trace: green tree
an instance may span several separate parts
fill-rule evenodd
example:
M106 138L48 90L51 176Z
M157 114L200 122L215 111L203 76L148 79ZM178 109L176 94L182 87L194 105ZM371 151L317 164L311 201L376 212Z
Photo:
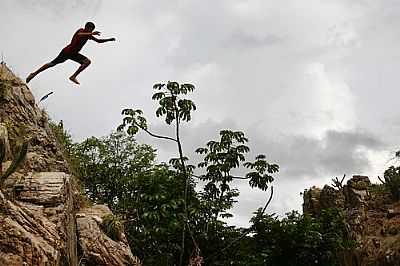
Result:
M209 141L205 148L199 148L195 151L200 154L204 154L204 160L198 166L202 168L206 168L206 173L200 176L200 180L206 181L203 192L201 195L203 200L208 203L209 217L215 221L220 217L225 218L232 217L232 215L226 211L232 208L236 198L239 194L239 190L230 187L233 180L248 180L250 187L255 187L265 191L268 189L268 185L274 180L272 174L279 172L279 166L275 164L269 164L265 159L265 155L260 155L256 156L256 160L253 162L246 161L245 154L249 152L250 148L245 144L248 140L242 131L221 130L220 134L220 141ZM251 169L244 177L232 175L232 171L241 168L240 162L244 168Z
M250 255L248 265L276 265L283 266L310 265L323 266L328 265L332 266L339 265L340 252L346 251L354 247L354 242L349 239L346 227L342 213L336 209L329 209L322 211L320 218L314 218L308 215L301 215L294 211L280 220L274 215L263 214L260 210L252 219L253 225L254 240L252 241L253 249L257 251Z
M384 173L384 183L391 193L393 199L395 200L399 200L400 198L400 167L398 167L390 166Z
M228 261L238 263L241 259L234 255L233 250L237 250L241 243L247 239L246 235L250 233L250 229L240 230L230 227L221 219L233 217L229 211L237 201L236 198L239 194L239 190L233 186L240 184L239 182L248 181L250 188L258 188L266 192L274 179L272 175L278 172L279 168L278 165L268 163L265 159L265 155L257 155L254 162L246 161L246 156L251 150L246 144L248 140L243 132L227 130L222 130L220 133L220 139L209 141L204 148L197 148L196 152L204 156L203 161L198 164L199 167L205 169L205 173L198 178L205 183L204 187L199 196L202 208L199 214L201 222L198 223L202 229L200 241L204 245L203 252L205 254L206 264L211 265L224 265ZM264 213L272 197L272 186L270 197L263 209ZM239 172L247 172L242 176L232 174Z
M178 158L172 158L169 163L182 175L186 182L184 193L184 210L181 250L179 265L183 263L184 255L189 256L189 249L185 248L187 240L185 236L188 229L190 236L192 253L191 260L197 259L201 260L199 254L200 250L198 243L199 239L206 245L205 249L216 248L226 241L226 237L219 231L224 231L226 224L219 219L233 216L227 211L232 208L239 191L231 187L231 182L235 179L248 180L250 186L266 191L273 180L272 174L278 172L279 168L277 164L269 164L265 159L265 155L258 155L253 163L245 160L245 154L249 152L249 147L245 145L247 139L241 131L224 130L220 132L221 137L220 141L211 141L207 143L206 147L197 149L197 152L204 155L204 160L198 166L206 168L206 173L197 177L201 180L206 182L204 189L200 194L199 201L191 201L194 192L195 182L192 177L195 167L187 164L188 158L183 154L180 132L180 126L182 122L187 122L191 120L192 111L196 110L195 104L189 99L181 98L194 90L194 86L190 84L180 84L176 82L169 82L165 84L157 84L152 87L157 91L151 99L158 101L159 106L156 110L156 116L164 119L167 125L175 125L175 133L173 137L155 134L148 129L147 122L141 110L125 109L121 112L125 116L118 130L126 130L129 135L135 135L140 129L153 137L175 142L177 144ZM231 171L241 166L250 171L242 177L232 176ZM205 243L212 238L214 245ZM240 238L244 237L249 232L246 231ZM265 211L266 206L262 209Z
M151 146L143 144L138 144L133 137L127 135L122 132L113 133L109 136L101 139L93 137L87 139L74 147L74 155L79 157L79 165L77 169L84 184L87 195L93 202L107 203L113 209L120 208L124 209L124 200L132 194L131 185L134 173L141 173L150 171L154 168L155 151Z
M191 119L191 113L197 108L191 99L181 98L191 92L196 88L191 84L180 84L176 82L157 83L153 87L157 92L153 94L152 99L158 101L159 106L156 110L156 116L164 119L166 124L175 126L175 132L174 137L158 135L151 132L147 126L147 121L142 115L142 110L124 109L121 114L125 115L123 122L118 128L119 131L126 129L128 135L135 135L141 129L153 137L172 141L176 143L179 157L170 161L172 164L185 179L184 200L184 216L182 222L183 229L182 233L181 252L179 265L182 265L185 253L186 231L190 230L191 242L196 250L195 254L199 253L199 248L191 231L189 221L190 195L187 194L191 191L194 191L192 173L194 167L186 165L187 158L183 152L180 131L180 126L182 122L189 122Z
M181 249L180 245L182 228L182 220L185 216L184 207L184 195L183 193L186 183L183 176L173 171L169 170L167 166L157 166L151 174L137 176L136 180L136 189L135 194L137 198L135 202L136 216L131 217L128 227L127 226L133 249L143 258L145 265L178 265L180 254Z
M79 163L78 170L88 196L93 202L109 204L115 215L119 216L124 223L125 230L131 247L134 253L142 259L145 265L177 265L180 252L180 238L182 230L182 220L184 216L184 191L186 182L183 176L170 169L166 164L155 164L155 150L148 145L138 144L132 136L119 132L103 138L89 138L73 147L73 155ZM189 195L196 196L194 192Z

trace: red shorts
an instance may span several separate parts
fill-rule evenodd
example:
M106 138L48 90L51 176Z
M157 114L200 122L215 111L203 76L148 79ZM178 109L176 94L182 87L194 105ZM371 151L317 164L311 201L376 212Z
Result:
M50 62L53 64L59 64L64 62L69 59L81 64L83 64L85 60L87 60L89 59L85 56L79 53L69 53L62 50L58 56L53 60Z

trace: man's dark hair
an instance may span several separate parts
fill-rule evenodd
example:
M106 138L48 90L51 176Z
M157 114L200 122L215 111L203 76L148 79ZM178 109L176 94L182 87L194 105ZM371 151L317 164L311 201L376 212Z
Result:
M91 30L95 29L95 24L92 22L87 22L85 25L85 29L93 29Z

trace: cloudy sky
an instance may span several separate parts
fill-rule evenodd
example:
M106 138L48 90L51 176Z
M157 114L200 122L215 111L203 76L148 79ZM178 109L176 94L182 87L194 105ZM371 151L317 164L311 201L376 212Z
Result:
M371 176L373 180L390 165L389 161L398 147L397 136L400 129L399 100L400 68L400 2L396 0L282 0L156 1L132 0L116 1L88 0L0 0L0 49L6 62L17 74L24 77L40 65L53 59L70 40L73 33L87 21L94 21L104 37L117 37L117 42L104 44L88 43L82 52L94 62L79 78L82 86L76 86L67 80L77 67L76 63L69 61L37 76L29 85L37 99L50 91L56 92L42 105L55 121L62 119L77 141L86 137L106 135L121 122L121 109L128 107L141 108L149 118L152 130L168 134L170 129L154 118L155 104L151 101L152 85L157 82L171 80L194 83L196 89L192 96L198 107L193 120L183 130L184 149L188 155L208 140L217 138L218 130L227 128L244 131L248 136L252 154L265 153L270 161L280 164L281 170L275 181L275 196L269 211L281 214L293 209L301 209L300 192L313 185L322 185L335 176L362 174ZM245 226L251 213L265 201L266 195L249 189L239 183L242 193L232 223ZM158 148L161 161L176 151L174 146L140 135L139 139Z

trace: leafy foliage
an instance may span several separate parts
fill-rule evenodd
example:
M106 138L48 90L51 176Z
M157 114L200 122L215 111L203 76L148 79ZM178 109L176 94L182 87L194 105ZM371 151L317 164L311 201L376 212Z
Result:
M349 239L343 216L339 210L335 209L328 209L321 212L321 217L315 218L308 215L301 215L296 212L289 213L286 217L281 220L277 219L274 215L261 215L260 211L252 218L254 234L253 248L259 252L252 255L248 265L278 265L283 266L310 265L331 265L329 266L339 265L339 253L350 249L354 247L355 243Z
M121 241L122 239L123 227L122 223L118 217L114 215L110 214L103 217L102 218L102 226L101 226L106 235L110 237L112 239L116 241Z
M134 135L141 129L153 137L164 139L176 142L178 150L179 157L176 161L171 161L176 169L183 175L185 182L183 201L184 205L184 214L182 218L182 225L183 223L182 234L181 251L179 263L180 266L183 264L183 258L185 254L186 230L190 231L189 218L190 213L188 208L191 203L189 199L191 195L188 195L190 186L193 184L191 175L193 168L185 165L186 157L183 152L182 145L180 138L180 125L182 121L187 122L191 121L191 112L197 109L195 105L190 99L181 98L181 96L185 95L193 91L195 87L191 84L181 84L169 81L167 84L161 83L155 84L152 88L158 91L153 95L152 99L158 101L159 106L156 110L156 116L164 118L167 125L171 125L175 121L175 137L161 136L150 132L147 128L147 124L146 120L142 115L142 110L125 109L121 112L125 116L122 123L118 128L119 132L127 128L127 133L132 136ZM199 248L194 237L192 232L190 232L192 241L197 253L199 253Z
M231 186L231 182L235 179L241 179L248 180L250 187L255 187L265 191L273 180L272 174L278 172L279 168L277 164L269 164L265 159L265 155L258 155L253 163L245 160L245 154L249 152L249 147L245 145L247 139L243 133L239 131L224 130L220 132L221 139L217 141L211 141L207 143L206 147L197 149L197 153L204 154L204 160L198 166L206 168L206 173L200 176L199 179L206 182L203 191L199 193L199 205L193 204L188 196L188 188L195 185L192 175L195 167L187 164L188 159L183 153L180 138L180 125L182 121L187 122L191 120L191 113L197 108L191 99L180 98L194 90L194 86L190 84L180 84L176 82L168 82L167 84L159 83L152 87L157 91L151 99L158 101L156 112L156 117L162 117L167 125L175 124L175 137L156 135L148 130L147 123L140 110L128 109L121 111L125 116L118 130L123 130L127 128L127 134L134 135L141 129L154 137L171 140L177 143L179 157L170 159L170 164L184 177L186 184L184 191L184 211L181 250L179 265L182 265L186 242L185 233L188 227L194 249L195 257L199 257L199 246L195 240L204 238L208 239L213 238L215 243L219 237L216 229L225 226L224 222L217 220L221 218L228 218L233 215L227 211L232 208L239 191ZM243 177L236 177L231 174L232 170L241 168L240 166L250 171ZM191 223L205 230L195 233L191 228Z
M147 265L170 265L177 264L181 248L180 238L183 226L182 222L184 215L184 195L185 181L183 176L170 171L164 166L160 166L151 176L140 176L136 179L138 190L137 199L135 203L136 211L136 217L129 221L128 231L134 246L138 250L140 255L144 258ZM165 264L156 264L164 261Z
M275 179L270 175L279 171L279 166L275 164L269 164L265 159L265 155L257 155L255 162L246 162L245 154L249 152L250 148L245 144L248 140L242 131L221 130L220 133L220 141L209 141L205 147L196 149L197 153L204 155L203 161L198 164L199 167L206 168L206 173L200 176L200 179L206 182L203 193L201 193L202 200L206 203L209 214L215 221L220 214L223 219L233 216L225 211L233 207L234 200L239 194L238 190L231 187L230 183L235 179L248 180L250 187L255 187L265 191L268 189L268 185ZM233 170L240 168L242 162L243 167L251 170L243 177L238 177L231 174Z
M121 200L132 194L131 188L131 183L136 173L144 173L152 171L155 157L154 149L147 145L141 145L137 144L133 137L127 135L122 132L118 132L101 139L93 137L87 139L81 143L74 146L74 156L79 157L79 164L77 168L85 187L88 196L93 202L106 203L113 209L117 208L123 204Z
M80 181L81 173L79 173L78 168L79 163L79 158L76 158L74 154L75 144L72 139L71 135L68 131L64 129L63 121L62 120L57 123L53 121L49 121L49 126L56 138L59 148L62 152L64 157L68 163L69 169L72 174L77 178L73 181ZM85 201L83 194L81 200ZM80 186L80 190L83 190L82 186Z
M385 184L388 188L389 189L394 200L399 200L400 198L400 167L396 167L392 166L388 168L384 173Z
M194 91L195 87L191 84L180 84L176 82L168 82L167 84L159 83L154 85L153 89L160 91L156 93L152 96L152 100L158 100L159 106L156 111L156 117L165 117L165 122L169 125L175 120L179 120L187 122L191 120L191 112L196 110L196 106L191 100L187 99L180 99L179 96L181 95L185 95L190 92Z
M124 223L129 242L135 254L142 258L146 265L173 265L179 256L180 249L179 240L182 227L182 219L184 215L183 194L185 183L184 177L169 169L166 164L155 164L155 150L148 145L139 145L134 138L118 131L104 138L89 138L74 146L74 156L79 159L79 170L88 195L91 200L98 203L107 203L116 215L120 216ZM195 195L194 189L190 195ZM160 262L166 264L156 264Z
M68 156L72 153L73 145L74 147L73 142L71 134L65 130L63 125L63 121L61 120L57 125L55 122L49 121L49 126L51 129L61 147L64 151L64 155Z
M139 130L139 128L146 130L147 128L147 123L146 119L142 116L143 112L141 110L125 109L122 112L123 116L124 114L125 116L123 120L123 124L118 127L118 131L121 131L128 125L127 133L130 135L135 135Z
M4 99L7 91L8 83L7 85L6 80L2 79L1 78L1 72L0 74L0 103L4 101L6 99ZM2 66L1 67L2 69Z
M0 162L1 164L4 160L6 155L6 147L5 140L2 138L0 138Z
M165 122L170 126L175 120L178 126L181 121L189 122L191 119L191 112L197 110L194 102L189 99L179 98L182 96L194 91L195 87L191 84L178 84L180 83L170 81L166 84L162 83L155 84L152 88L158 92L153 94L152 99L158 102L159 106L156 110L156 117L164 118ZM140 109L124 109L121 114L125 116L122 123L118 128L118 131L123 131L126 127L128 135L135 135L138 131L140 129L144 130L149 133L147 130L147 121Z
M100 139L91 138L75 145L74 149L81 162L81 170L87 180L84 182L92 199L98 202L106 202L110 204L114 213L121 219L134 254L142 258L144 265L178 265L181 247L182 219L184 215L184 197L185 177L164 164L155 164L155 151L147 145L138 145L133 137L119 133L115 133ZM189 223L207 265L336 265L337 254L352 247L353 243L348 238L341 213L336 210L324 211L320 217L314 218L293 213L282 219L262 213L261 208L252 219L251 234L235 242L243 235L244 229L229 226L221 219L215 219L215 214L209 210L221 210L218 199L214 201L204 195L205 190L197 194L190 185L190 204L188 208L191 218ZM194 248L189 237L185 239L185 255L189 256ZM235 243L231 248L227 248L231 243ZM172 160L179 164L180 160ZM224 211L230 210L228 205ZM268 173L267 167L262 167ZM104 193L105 189L111 193Z
M3 174L2 163L3 159L4 161L5 155L5 140L0 138L0 184L3 184L5 180L6 179L12 174L20 167L24 160L27 154L28 148L28 144L30 144L26 141L22 143L17 154L15 155L13 160L11 164Z

